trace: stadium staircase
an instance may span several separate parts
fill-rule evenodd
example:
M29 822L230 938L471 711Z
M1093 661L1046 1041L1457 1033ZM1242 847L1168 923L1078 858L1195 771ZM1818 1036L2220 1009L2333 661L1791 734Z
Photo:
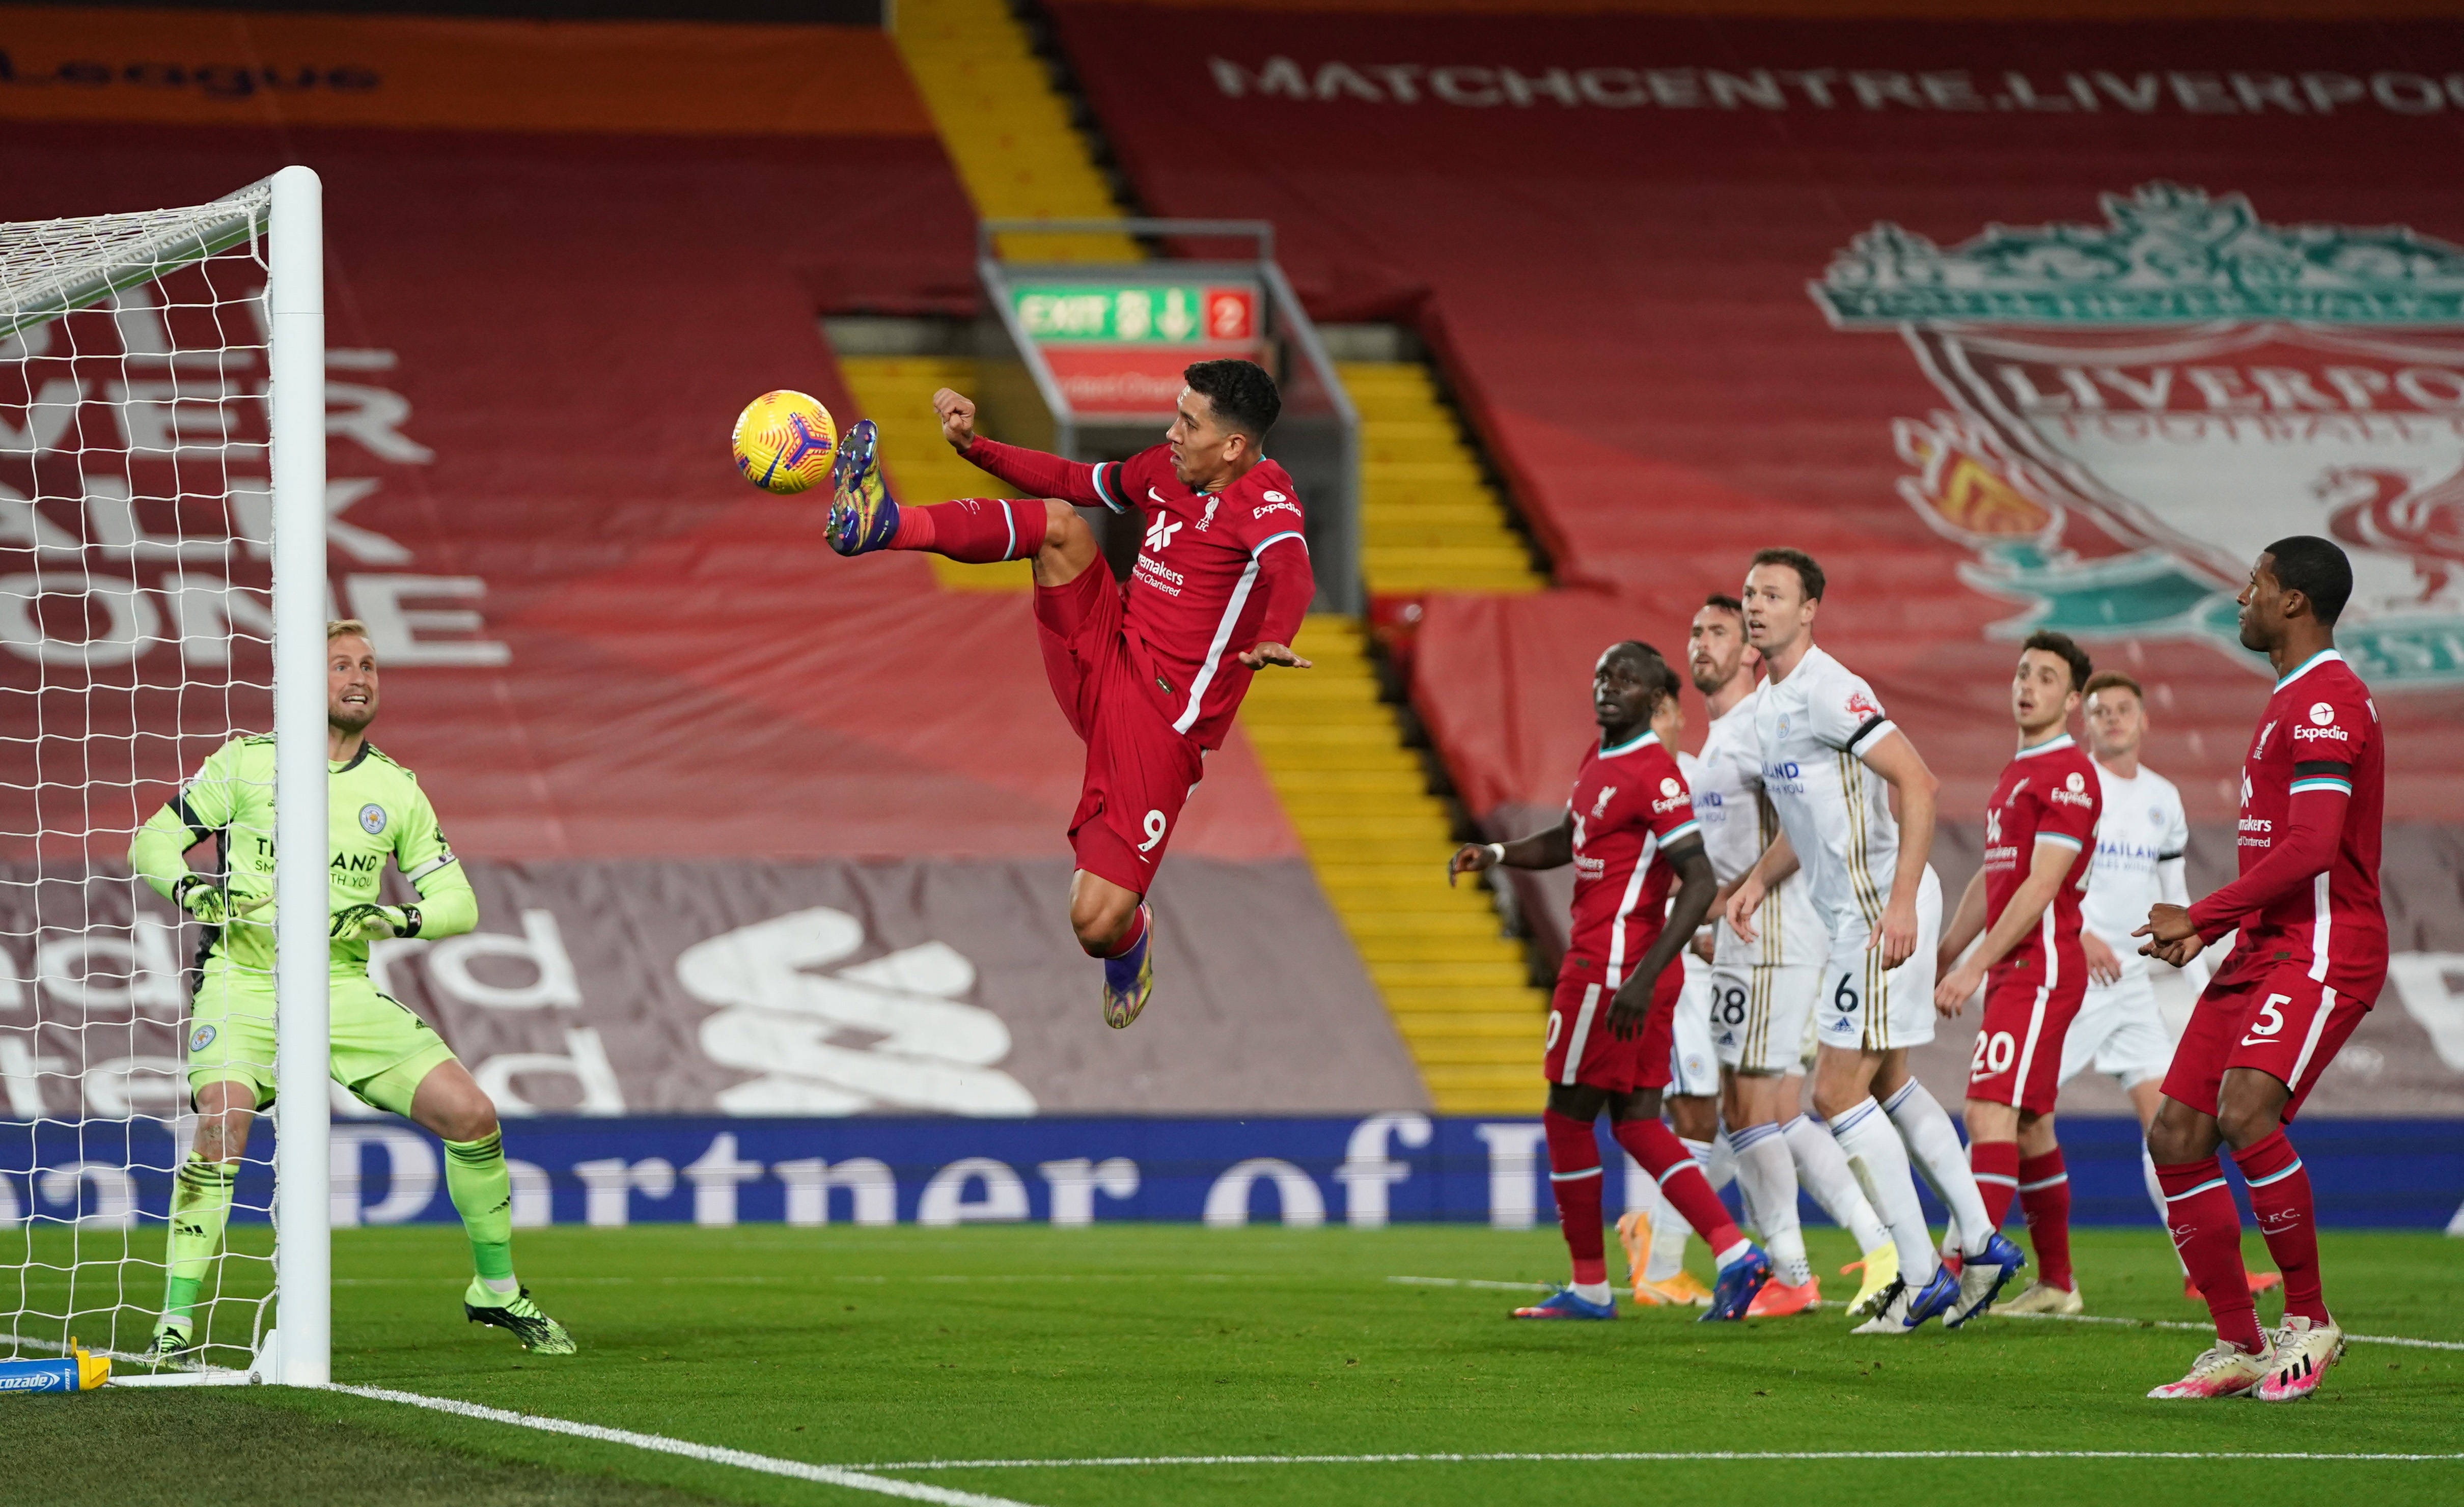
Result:
M1027 30L1001 0L899 0L892 34L958 175L981 218L1112 218L1122 211L1085 141L1071 123L1069 101L1056 86L1052 69L1036 55ZM1064 261L1135 261L1144 254L1134 239L1119 234L1040 235L1002 238L1005 254Z
M1450 818L1417 753L1401 745L1395 714L1380 699L1376 670L1361 623L1349 616L1318 615L1307 620L1295 647L1316 666L1307 673L1270 672L1254 679L1239 717L1307 851L1323 890L1375 982L1440 1112L1529 1114L1540 1108L1541 1088L1534 1064L1544 1005L1528 982L1524 949L1503 934L1491 898L1473 884L1448 888L1441 875L1453 843Z
M932 421L931 394L944 385L965 393L975 389L977 365L972 357L936 355L841 356L838 360L842 377L864 415L881 425L879 452L893 496L923 503L998 492L1001 484L956 455ZM946 590L1024 591L1032 585L1029 563L1023 560L974 565L928 554L938 583Z
M1362 421L1362 570L1373 597L1419 597L1433 591L1525 593L1547 589L1497 491L1490 485L1453 413L1442 402L1433 372L1419 360L1338 361L1338 371Z

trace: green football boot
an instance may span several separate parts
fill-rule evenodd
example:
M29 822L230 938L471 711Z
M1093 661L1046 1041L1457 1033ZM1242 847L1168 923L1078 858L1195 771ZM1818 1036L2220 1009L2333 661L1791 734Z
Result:
M564 1327L535 1305L525 1286L511 1300L502 1300L474 1278L467 1292L464 1306L468 1321L503 1327L513 1332L526 1350L542 1355L568 1355L578 1353L578 1344Z

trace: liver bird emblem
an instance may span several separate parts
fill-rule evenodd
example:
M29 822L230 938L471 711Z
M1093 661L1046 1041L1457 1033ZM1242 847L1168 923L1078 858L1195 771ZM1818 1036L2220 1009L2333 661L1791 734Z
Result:
M2464 569L2464 470L2427 482L2396 470L2373 467L2335 467L2323 472L2318 491L2328 503L2327 531L2345 543L2409 557L2421 583L2420 601L2428 601L2443 591L2459 569Z

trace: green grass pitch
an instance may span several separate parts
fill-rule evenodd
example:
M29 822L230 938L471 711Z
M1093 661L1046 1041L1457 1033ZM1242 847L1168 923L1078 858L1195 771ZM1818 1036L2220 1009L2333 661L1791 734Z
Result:
M2207 1341L2188 1329L2001 1321L1903 1340L1850 1339L1837 1315L1709 1327L1664 1310L1629 1311L1615 1324L1507 1322L1513 1291L1395 1283L1395 1276L1542 1281L1563 1271L1556 1234L1447 1227L1298 1231L1122 1225L890 1230L650 1227L522 1232L517 1246L523 1278L584 1346L569 1361L525 1357L506 1335L461 1321L465 1245L452 1228L337 1232L336 1379L825 1464L1175 1456L1666 1451L2070 1451L2453 1454L2464 1450L2464 1352L2356 1343L2319 1401L2299 1406L2150 1404L2143 1391L2178 1374ZM890 1499L848 1489L333 1393L223 1387L0 1401L0 1501L454 1503L849 1503ZM1124 1503L1551 1503L1582 1499L1775 1500L2203 1501L2329 1489L2366 1507L2464 1500L2464 1460L1914 1459L1876 1460L1151 1464L885 1471L893 1478L1043 1507ZM2329 1234L2330 1299L2352 1332L2464 1343L2464 1268L2454 1244L2432 1235ZM2191 1321L2169 1253L2153 1233L2080 1231L2078 1266L2094 1313ZM1824 1230L1815 1256L1833 1267L1852 1253Z

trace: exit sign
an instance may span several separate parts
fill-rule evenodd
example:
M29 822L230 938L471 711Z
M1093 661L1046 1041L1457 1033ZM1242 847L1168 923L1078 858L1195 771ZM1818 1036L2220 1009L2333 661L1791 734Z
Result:
M1039 344L1162 345L1249 344L1257 340L1259 290L1256 285L1164 285L1112 286L1083 284L1016 286L1012 291L1013 308L1025 334Z

